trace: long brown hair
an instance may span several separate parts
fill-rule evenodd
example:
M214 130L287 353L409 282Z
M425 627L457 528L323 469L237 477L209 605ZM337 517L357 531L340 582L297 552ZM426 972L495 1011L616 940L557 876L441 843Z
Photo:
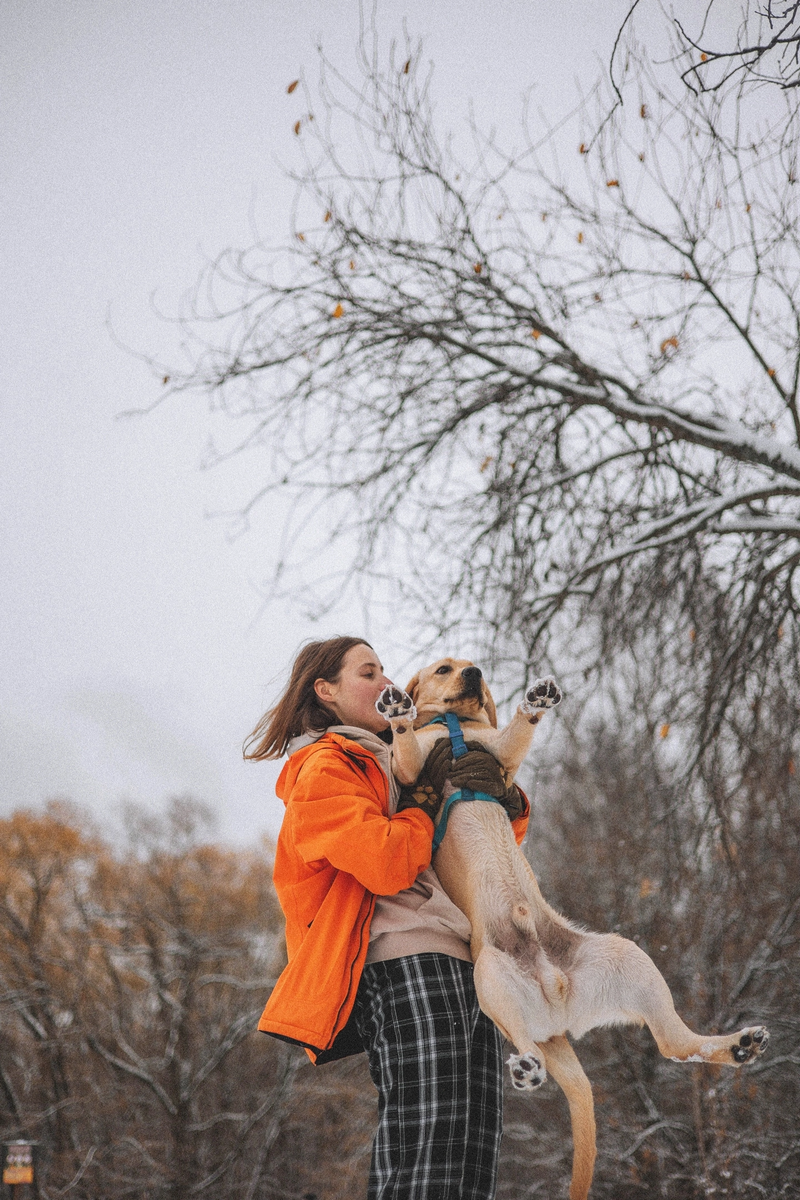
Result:
M321 702L314 689L315 680L322 679L334 684L338 679L346 653L356 645L370 645L363 638L341 636L321 641L311 642L302 648L295 659L289 682L278 702L264 714L244 743L243 754L246 759L278 759L284 754L291 739L309 731L326 729L329 725L339 723L335 713Z

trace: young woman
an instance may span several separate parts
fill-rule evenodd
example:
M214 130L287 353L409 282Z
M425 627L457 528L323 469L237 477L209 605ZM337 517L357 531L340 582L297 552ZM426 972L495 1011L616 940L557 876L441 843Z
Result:
M276 788L287 807L276 849L274 882L286 919L287 964L270 997L258 1026L263 1032L302 1045L318 1065L366 1049L372 1078L379 1093L379 1126L373 1143L368 1200L493 1200L502 1123L502 1070L500 1034L479 1008L473 986L467 918L448 900L430 864L433 822L441 797L431 785L399 791L390 768L391 731L374 704L388 680L373 648L359 638L341 637L306 645L296 658L287 689L246 741L245 756L252 759L288 757ZM487 780L483 761L481 788L500 797L506 790L498 767L495 780ZM513 823L519 841L527 828L527 801ZM470 770L470 754L451 764L450 777Z

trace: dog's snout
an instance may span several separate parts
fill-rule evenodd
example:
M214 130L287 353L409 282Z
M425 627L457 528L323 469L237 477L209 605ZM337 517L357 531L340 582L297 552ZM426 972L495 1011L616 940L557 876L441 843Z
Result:
M482 677L482 673L480 669L474 666L470 666L463 669L461 673L464 684L467 689L476 694L480 692Z

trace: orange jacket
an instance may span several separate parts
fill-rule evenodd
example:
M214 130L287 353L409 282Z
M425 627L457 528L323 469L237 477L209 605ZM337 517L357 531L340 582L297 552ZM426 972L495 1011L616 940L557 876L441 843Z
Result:
M430 865L433 823L423 811L413 807L388 818L389 782L375 756L356 742L330 731L314 743L295 752L284 765L275 790L287 807L276 848L274 883L286 920L287 965L274 987L258 1025L261 1031L305 1046L313 1060L339 1056L330 1049L350 1017L367 952L375 895L392 895L412 885L420 872ZM519 842L527 827L527 813L513 824ZM351 1052L358 1047L349 1045L340 1052Z

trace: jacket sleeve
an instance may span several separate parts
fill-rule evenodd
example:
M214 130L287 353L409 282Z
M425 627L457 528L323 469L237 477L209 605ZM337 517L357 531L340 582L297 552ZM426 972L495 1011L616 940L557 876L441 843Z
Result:
M525 837L527 832L530 814L530 802L521 788L519 790L524 802L525 807L521 815L512 822L512 827L517 845L521 845Z
M377 895L391 895L411 886L421 871L430 865L433 828L432 820L420 809L407 809L390 818L382 811L381 802L367 778L336 750L321 752L301 771L292 788L288 803L291 814L294 845L306 864L323 860L355 877L367 890Z

